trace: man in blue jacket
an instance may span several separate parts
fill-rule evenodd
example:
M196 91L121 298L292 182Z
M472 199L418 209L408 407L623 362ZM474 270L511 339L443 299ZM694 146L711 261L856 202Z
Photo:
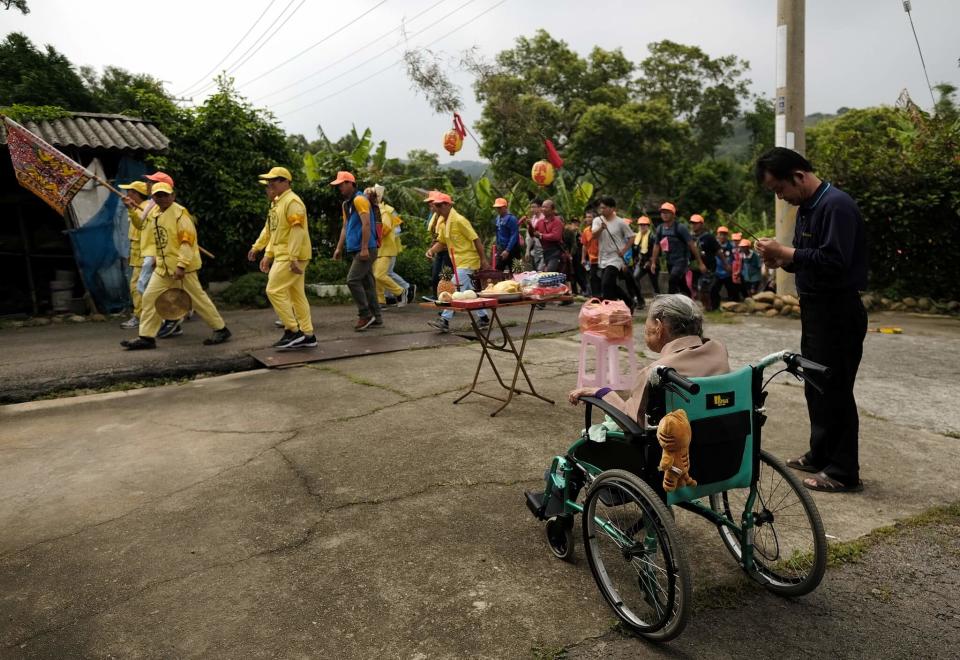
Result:
M493 205L498 215L496 219L496 234L497 268L501 271L511 272L512 263L516 259L522 259L522 251L519 240L519 227L518 218L509 212L507 199L497 198Z
M787 462L790 467L813 474L802 482L810 489L831 492L847 492L863 490L859 472L858 451L859 418L853 391L866 331L867 316L859 293L867 287L867 260L864 222L856 203L849 195L817 177L810 162L797 152L778 146L762 155L757 161L755 174L759 183L785 201L798 207L792 248L769 238L758 240L756 247L766 265L795 273L801 308L801 351L803 356L831 368L832 376L821 383L822 393L807 384L805 390L811 427L810 451Z
M340 170L331 185L337 186L344 199L342 210L343 221L339 240L333 255L334 260L339 260L345 251L352 261L347 278L347 285L358 309L358 319L354 329L361 332L372 326L383 326L381 311L377 299L373 267L377 254L377 238L369 200L358 190L355 177L352 173Z

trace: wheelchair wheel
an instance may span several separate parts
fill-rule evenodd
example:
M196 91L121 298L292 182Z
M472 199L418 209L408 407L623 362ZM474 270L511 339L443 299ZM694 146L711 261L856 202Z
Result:
M666 506L648 485L631 473L620 470L608 470L595 479L585 499L582 524L585 551L592 573L600 591L619 619L632 630L644 637L656 641L667 641L680 634L686 624L691 596L691 584L688 564L680 546L677 527Z
M571 561L574 555L575 543L573 532L574 521L572 516L567 515L565 516L554 516L547 520L545 528L547 540L551 550L556 558L566 561Z
M778 459L761 450L756 499L753 508L755 522L753 543L754 551L755 577L771 592L785 596L799 596L809 593L818 586L825 572L827 560L827 545L821 518L810 494L797 477ZM710 496L711 508L738 523L746 507L749 489L739 489ZM738 563L742 563L741 534L725 526L719 526L722 541Z

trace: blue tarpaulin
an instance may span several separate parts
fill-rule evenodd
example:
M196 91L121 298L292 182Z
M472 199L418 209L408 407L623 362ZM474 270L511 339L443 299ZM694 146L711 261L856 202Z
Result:
M129 291L129 273L122 260L127 257L129 249L128 233L129 219L126 208L115 194L111 194L97 213L80 228L68 230L77 266L86 287L101 313L117 313L131 306ZM135 180L142 177L146 171L144 163L124 157L120 162L116 180L121 183Z

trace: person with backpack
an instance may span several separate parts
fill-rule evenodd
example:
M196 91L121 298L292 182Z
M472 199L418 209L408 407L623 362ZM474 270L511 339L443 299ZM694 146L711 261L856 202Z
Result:
M344 254L351 258L351 264L347 277L347 285L358 309L358 319L354 327L355 331L364 331L372 326L381 327L383 323L381 309L377 301L376 288L373 272L373 264L377 256L377 239L376 230L369 200L358 189L354 175L346 171L339 171L336 178L329 184L337 187L344 200L342 207L342 225L338 243L333 255L333 260L340 260Z
M669 293L683 293L689 297L693 297L686 283L686 278L692 254L698 263L701 274L707 269L698 247L686 227L676 222L676 206L670 202L664 202L660 208L662 224L657 227L654 236L654 246L649 268L655 274L661 252L665 252L669 274Z
M594 235L598 243L602 297L609 300L622 299L629 307L633 311L637 303L620 285L619 281L623 272L629 270L625 256L630 249L635 234L624 220L617 215L616 203L613 197L604 196L599 199L600 217L594 219Z

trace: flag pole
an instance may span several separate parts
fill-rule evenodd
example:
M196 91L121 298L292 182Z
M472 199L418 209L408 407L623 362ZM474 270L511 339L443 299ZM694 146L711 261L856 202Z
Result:
M122 192L108 182L102 179L88 169L87 172L91 177L95 181L123 199L127 199L127 195ZM215 259L215 255L204 248L198 245L198 250L203 254L211 259Z

